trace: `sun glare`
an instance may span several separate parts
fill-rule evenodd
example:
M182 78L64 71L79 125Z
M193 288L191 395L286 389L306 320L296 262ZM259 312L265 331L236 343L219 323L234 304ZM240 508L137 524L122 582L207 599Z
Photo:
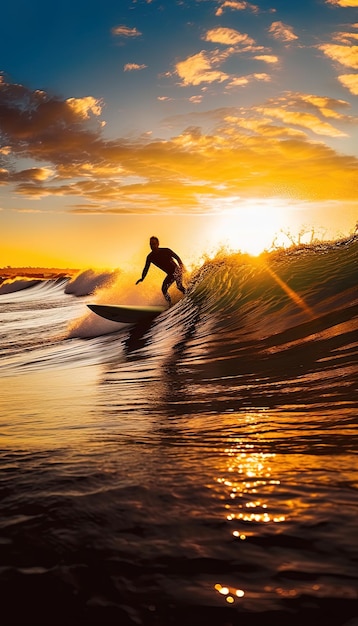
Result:
M218 243L232 249L240 251L255 256L270 248L279 234L281 230L287 227L287 212L279 201L275 202L272 200L259 200L248 202L238 208L227 208L217 220L214 226L215 233L213 233Z

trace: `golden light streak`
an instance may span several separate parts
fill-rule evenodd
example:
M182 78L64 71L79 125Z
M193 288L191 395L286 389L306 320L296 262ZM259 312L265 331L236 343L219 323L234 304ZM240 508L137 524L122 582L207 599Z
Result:
M312 309L308 306L302 297L300 296L279 277L276 272L269 267L269 266L265 264L265 269L273 278L286 294L290 297L292 301L306 313L311 319L315 319L316 316Z

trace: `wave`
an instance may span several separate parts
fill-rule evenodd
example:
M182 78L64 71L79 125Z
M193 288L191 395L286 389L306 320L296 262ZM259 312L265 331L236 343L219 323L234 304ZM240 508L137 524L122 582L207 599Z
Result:
M0 286L0 295L5 294L13 293L24 289L28 289L44 281L40 279L18 278L13 279L9 279L4 281Z
M118 276L119 272L118 270L110 271L112 270L104 271L96 271L92 269L88 269L81 272L74 277L70 279L65 288L65 293L77 296L81 296L93 294L97 289L109 286L114 283Z
M4 279L0 286L0 296L7 294L14 293L40 286L48 288L62 286L65 294L72 295L79 297L92 294L99 288L107 287L114 283L119 273L118 270L110 270L106 271L100 270L87 269L80 272L72 278L67 277L62 274L53 278L32 278L24 276L17 276L13 278Z
M215 334L233 332L235 337L250 337L259 340L308 323L313 323L336 310L348 309L357 303L356 291L356 262L358 237L330 243L321 243L295 247L263 254L258 257L252 257L248 254L220 252L215 258L206 260L201 266L187 275L188 297L191 307L191 316L194 309L200 324L210 319ZM98 273L88 269L66 284L65 293L80 295L95 294L94 302L109 304L163 304L157 276L146 278L146 288L135 287L133 277L123 272L110 272ZM173 286L171 290L174 303L178 305L182 297ZM174 307L178 314L180 308Z
M70 295L65 292L69 280L45 281L25 290L1 296L3 326L3 355L14 355L11 367L24 363L39 368L65 361L76 365L92 359L105 363L113 360L113 376L123 377L122 365L128 362L137 370L133 376L140 378L143 369L174 379L173 411L184 410L197 397L196 412L210 405L218 411L232 410L233 406L254 402L255 406L268 406L276 401L298 406L329 403L350 404L355 393L358 317L358 296L356 288L356 263L358 242L358 238L348 241L299 247L268 253L256 258L238 253L220 253L185 276L188 293L184 298L172 285L173 306L153 321L131 326L105 320L89 311L86 304L90 302L157 305L162 303L161 274L152 271L140 288L134 284L136 276L122 271L103 276L103 286L98 282L93 296L82 299L75 297L94 285L96 271L80 273ZM21 329L21 341L13 337L14 328ZM172 403L166 396L165 411L169 410ZM191 389L184 398L179 389ZM89 340L84 348L83 339Z
M241 254L221 255L205 263L191 278L191 298L200 310L200 314L211 315L217 319L217 330L230 328L240 334L251 335L261 339L291 327L315 320L337 309L353 306L357 303L356 282L356 265L358 238L327 244L318 244L263 254L256 258Z
M170 322L169 315L158 325L150 348L157 351L166 344L168 334L181 325L181 334L172 347L176 370L189 372L195 383L191 389L200 395L200 381L211 382L211 386L205 385L205 404L210 404L218 410L226 410L243 402L257 406L293 405L297 408L309 405L324 408L328 405L347 406L353 402L357 372L358 330L358 296L356 286L356 264L358 239L340 244L318 245L263 255L256 259L238 254L221 256L204 264L192 278L188 297L181 301Z

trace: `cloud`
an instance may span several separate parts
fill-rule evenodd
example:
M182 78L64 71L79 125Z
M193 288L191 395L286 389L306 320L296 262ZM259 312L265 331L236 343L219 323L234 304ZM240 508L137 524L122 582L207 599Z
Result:
M3 185L8 183L10 178L10 173L8 169L0 167L0 185Z
M26 169L16 173L11 176L11 181L29 181L40 182L45 181L52 177L55 173L54 169L49 167L45 168L38 168L34 167L32 168Z
M358 7L358 0L325 0L327 4L335 6L344 7Z
M266 73L254 73L253 75L252 73L252 78L256 80L261 81L267 82L271 81L271 77Z
M302 130L294 129L291 127L286 127L273 124L271 120L260 117L250 117L249 115L245 117L236 117L233 115L226 116L226 121L246 131L250 134L256 134L267 139L271 137L284 140L285 139L300 139L304 141L306 139L306 135Z
M131 28L123 25L118 25L120 26L113 27L111 32L114 36L123 37L138 37L142 35L142 33L135 28Z
M277 21L272 23L268 31L275 39L280 40L284 42L290 42L298 39L298 37L293 31L293 27L287 25L280 21Z
M176 64L175 70L181 81L182 86L197 86L204 83L219 83L228 82L229 86L246 84L250 81L244 77L238 77L220 70L220 66L233 55L250 52L250 53L260 51L264 48L257 46L255 40L245 33L241 33L234 29L221 27L207 31L203 38L205 41L225 46L225 49L216 49L209 51L203 50Z
M100 116L102 112L102 103L98 100L93 97L89 96L82 98L70 98L66 100L66 102L76 115L85 120L90 119L90 112L96 116Z
M244 10L249 10L255 13L259 13L259 7L248 2L244 1L224 0L226 1L221 2L215 13L216 16L221 16L224 12L225 9L229 9L241 11Z
M265 63L270 64L277 64L279 61L278 57L276 55L272 55L265 54L261 55L256 55L255 54L254 59L265 62Z
M2 143L13 156L30 157L52 162L63 161L71 153L71 162L76 161L81 162L87 159L87 153L88 143L95 143L99 136L103 123L98 118L102 110L102 102L92 97L59 99L38 90L32 91L21 85L7 83L3 81L0 85L0 131Z
M358 95L358 74L345 74L338 76L338 79L344 87L348 89L353 95Z
M288 93L285 96L270 100L263 106L256 107L256 110L266 116L267 119L272 119L279 120L287 126L300 127L305 130L320 136L337 137L346 137L346 133L341 130L336 126L326 121L327 118L345 123L350 121L348 117L338 112L336 108L343 108L348 106L346 102L312 94Z
M225 197L239 196L243 198L276 196L307 199L357 199L358 159L334 151L323 143L323 136L338 138L345 136L344 132L352 121L348 114L350 109L346 102L313 94L287 93L256 106L224 108L170 119L171 140L153 139L144 135L131 140L120 138L111 141L103 137L96 113L96 101L75 98L70 106L67 101L54 98L43 92L32 91L22 86L0 83L0 130L3 145L9 146L8 154L4 154L0 178L3 184L9 186L13 195L26 197L37 201L46 196L67 198L76 211L83 214L93 212L126 214L186 212L192 214L202 213ZM196 81L215 72L209 62L206 67L204 55L190 77ZM21 168L24 158L33 161L35 167ZM252 74L249 80L267 80L267 75ZM87 102L87 106L73 106L74 102Z
M237 46L244 47L244 49L251 49L255 42L249 35L240 33L234 29L221 27L209 30L203 38L204 40L216 43L219 43L231 46Z
M245 86L254 81L259 81L268 82L272 79L268 74L264 73L256 73L248 75L239 77L235 77L230 80L227 85L227 89L231 89L237 87L241 87Z
M358 39L358 33L353 33L345 31L337 32L333 34L333 39L343 44L350 45L351 45L352 41L357 41Z
M141 70L147 68L147 65L143 64L140 65L135 63L128 63L124 65L124 71L134 71Z
M332 38L340 43L327 43L317 46L324 54L334 62L351 69L358 69L358 45L352 45L352 42L358 41L358 33L346 31L341 31L333 33ZM354 95L358 95L358 74L342 74L337 76L339 82ZM352 28L358 28L358 24L352 24Z
M201 95L194 95L189 98L189 102L193 103L194 104L200 104L202 102L203 98L203 96Z
M202 51L176 64L176 71L184 86L192 85L196 86L202 83L224 82L229 79L229 75L219 70L215 69L215 65L221 62L222 58L216 52L212 53Z
M349 67L353 69L358 69L358 46L346 46L328 43L317 46L326 56L344 66Z
M276 108L272 107L261 107L257 109L265 115L275 119L281 120L283 122L287 125L299 126L309 130L318 135L333 137L343 137L347 134L339 130L330 124L319 119L315 115L300 111L290 111L280 107Z
M242 77L238 77L232 78L230 82L227 87L231 89L238 87L243 87L249 84L250 80L251 79L247 76L240 76Z
M294 99L290 102L299 106L303 103L307 104L311 109L323 115L324 117L333 118L344 121L348 121L347 117L339 113L336 109L344 109L349 107L348 103L343 100L339 100L323 96L318 96L314 94L292 94Z

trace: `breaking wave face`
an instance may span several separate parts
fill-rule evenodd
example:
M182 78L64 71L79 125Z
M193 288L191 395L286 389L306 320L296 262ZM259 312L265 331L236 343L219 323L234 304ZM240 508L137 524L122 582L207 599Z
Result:
M263 255L257 259L239 254L221 256L204 264L191 279L189 298L181 301L177 309L178 326L173 312L172 320L158 324L153 337L153 344L158 351L161 341L165 344L170 324L176 329L181 324L182 332L179 344L186 368L185 377L193 380L193 392L201 387L203 378L216 384L212 387L205 385L206 408L211 405L222 410L237 408L244 402L265 406L285 403L302 406L312 403L318 407L334 403L350 404L354 393L355 358L357 347L357 315L356 264L358 240L333 244L322 244Z

